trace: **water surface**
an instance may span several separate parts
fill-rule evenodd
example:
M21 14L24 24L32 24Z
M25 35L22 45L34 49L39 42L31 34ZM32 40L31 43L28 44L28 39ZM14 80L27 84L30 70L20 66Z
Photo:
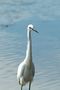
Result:
M37 34L33 32L32 35L32 39L33 57L33 61L35 65L36 72L35 74L34 81L33 81L31 89L34 90L60 90L60 21L57 19L60 19L59 10L60 5L60 1L58 0L54 2L54 0L53 1L51 0L36 0L38 1L31 0L29 1L25 0L20 1L22 0L5 0L0 1L1 6L0 7L1 11L0 14L1 18L0 23L0 90L20 90L20 86L18 84L16 77L17 68L19 64L24 59L25 55L27 41L26 34L26 28L29 23L31 23L35 26L33 27L39 31L39 34ZM27 84L24 88L24 90L28 90L28 86ZM40 6L40 10L39 8ZM47 8L48 6L48 10ZM50 13L49 11L50 9Z

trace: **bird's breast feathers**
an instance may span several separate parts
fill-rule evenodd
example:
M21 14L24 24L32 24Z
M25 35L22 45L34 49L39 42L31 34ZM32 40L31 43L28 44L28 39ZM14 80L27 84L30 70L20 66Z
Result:
M21 63L18 68L17 75L17 79L20 80L21 84L22 83L24 82L25 85L25 82L32 81L33 80L34 72L35 74L34 65L32 64L31 68L27 65L25 63Z

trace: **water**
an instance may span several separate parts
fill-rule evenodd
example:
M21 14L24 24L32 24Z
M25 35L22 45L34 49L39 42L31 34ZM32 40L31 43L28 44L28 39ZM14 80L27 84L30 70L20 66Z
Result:
M20 86L18 84L16 77L17 68L20 62L23 61L24 57L25 57L26 45L27 40L26 37L26 28L29 23L32 23L39 32L39 34L33 33L32 32L33 50L33 61L35 65L36 71L33 83L32 84L31 90L60 90L60 19L60 1L58 0L57 1L55 0L52 1L52 0L32 0L28 1L28 0L5 0L0 1L0 90L20 90ZM24 88L24 90L28 90L28 86L27 84Z

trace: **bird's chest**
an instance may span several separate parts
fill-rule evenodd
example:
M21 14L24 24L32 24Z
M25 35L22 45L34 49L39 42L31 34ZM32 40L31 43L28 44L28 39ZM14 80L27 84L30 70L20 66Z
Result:
M24 72L24 81L27 82L31 80L32 78L32 68L26 65Z

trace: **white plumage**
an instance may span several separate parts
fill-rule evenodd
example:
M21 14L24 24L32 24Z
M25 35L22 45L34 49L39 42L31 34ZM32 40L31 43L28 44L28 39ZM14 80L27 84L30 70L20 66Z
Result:
M30 90L31 84L32 81L35 73L35 69L34 65L32 61L32 45L31 32L34 31L38 33L37 31L33 29L33 25L31 23L29 26L28 24L27 31L27 45L26 56L23 62L18 66L17 75L17 79L19 83L21 86L21 90L22 90L22 88L25 84L29 82L29 90Z

